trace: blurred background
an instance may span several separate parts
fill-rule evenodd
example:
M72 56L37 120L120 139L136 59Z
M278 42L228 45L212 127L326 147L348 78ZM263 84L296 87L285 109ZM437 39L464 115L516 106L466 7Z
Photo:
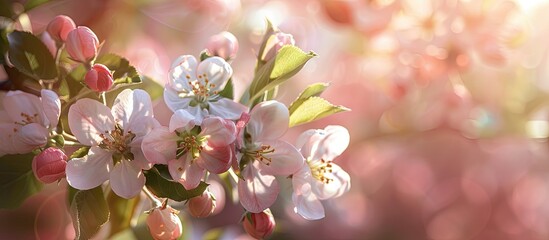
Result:
M40 34L55 15L64 14L74 19L77 25L90 26L104 43L102 53L112 52L128 58L140 73L164 85L171 61L181 54L200 55L209 37L222 31L231 31L240 43L238 55L231 63L238 97L252 80L257 50L268 18L284 32L293 34L298 47L318 53L296 77L281 87L278 99L288 105L308 85L314 82L329 82L332 86L323 94L332 103L349 107L352 111L334 115L319 121L290 129L283 138L292 144L303 130L334 124L346 126L351 134L351 144L345 153L335 161L352 176L352 189L340 198L324 202L327 218L317 221L306 221L293 212L291 205L291 187L288 180L283 180L282 194L272 209L278 223L273 239L309 239L464 240L549 239L549 60L548 56L549 38L549 0L272 0L131 0L93 1L62 0L48 2L28 12L33 33ZM65 195L55 185L29 199L17 211L0 211L0 237L7 239L57 239L74 237L68 214L62 215ZM243 208L220 196L218 215L205 219L193 219L183 210L180 215L185 222L184 233L188 239L217 238L226 239L247 238L239 223ZM119 239L148 239L147 233L138 230L120 235ZM169 117L168 112L160 97L155 106L155 115Z

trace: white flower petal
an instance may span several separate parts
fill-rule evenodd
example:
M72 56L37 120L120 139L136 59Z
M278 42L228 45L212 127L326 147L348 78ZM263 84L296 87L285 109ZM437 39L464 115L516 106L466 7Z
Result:
M145 183L145 179L144 175L139 167L135 166L135 164L127 160L121 160L110 172L110 182L112 190L119 196L128 199L132 198L138 195L143 187Z
M265 140L275 140L282 136L288 128L289 122L289 112L285 105L272 99L271 101L261 102L252 109L250 113L250 119L246 128L247 132L251 135L253 142L261 142Z
M179 110L175 111L170 120L169 127L169 132L173 132L177 130L181 131L182 130L189 131L197 124L195 118L195 117L185 110Z
M200 134L208 139L208 144L218 147L226 146L234 142L236 132L236 128L233 122L217 117L210 117L204 119L201 125L202 130Z
M188 190L196 188L199 184L201 180L205 173L204 169L200 167L195 163L191 163L188 155L184 155L179 159L173 159L168 162L168 168L171 176L175 180L181 183L184 187L184 188Z
M350 140L350 136L348 130L342 126L332 125L327 127L324 129L310 130L306 131L300 135L297 142L297 146L299 146L304 156L314 161L320 161L321 159L328 160L332 160L343 153L344 150L348 147Z
M45 126L50 123L49 122L44 114L42 103L38 97L29 93L24 92L20 91L9 91L6 95L3 100L3 105L4 109L13 122L25 123L29 121L28 117L34 118L30 120Z
M103 139L100 135L113 130L115 124L114 119L109 108L95 100L89 99L80 99L70 107L68 115L69 125L72 133L78 140L81 144L92 146L98 145Z
M273 175L289 175L294 173L302 167L304 163L304 159L300 152L296 148L290 144L286 142L279 140L274 141L267 141L262 143L271 147L271 149L275 150L271 153L264 154L263 156L271 160L269 165L263 164L260 165L260 168L263 173Z
M104 182L109 179L109 172L112 167L112 156L110 153L103 150L98 147L92 147L89 152L88 155L82 158L76 158L67 162L66 171L67 180L70 185L76 189L85 190L99 186Z
M315 181L311 174L308 164L303 164L302 168L293 175L292 180L292 185L294 191L292 195L292 200L294 204L294 211L303 217L308 220L315 220L323 218L325 214L322 204L312 191L311 186L311 182Z
M138 136L143 136L151 130L154 124L152 105L150 97L148 93L140 89L132 90L126 89L120 93L115 100L111 112L115 119L120 121L125 132L131 131Z
M248 212L258 213L268 208L276 201L280 188L274 176L268 175L263 175L252 165L248 165L242 172L243 179L239 179L238 186L238 192L241 204Z
M182 55L177 58L172 64L169 74L170 78L168 85L171 88L176 91L189 91L193 88L187 83L190 81L194 81L196 78L197 61L195 57L191 55Z
M50 90L43 89L42 91L41 89L41 98L43 110L46 116L49 121L49 126L50 128L55 127L57 126L59 119L61 111L61 102L57 94L54 92Z
M243 112L247 112L248 108L244 105L226 98L221 98L218 100L213 102L209 102L208 107L209 105L209 111L211 115L218 116L225 119L238 120Z
M0 126L0 153L5 154L22 154L31 152L37 146L27 144L21 139L21 135L20 133L21 129L21 125L16 124L12 123L2 123Z
M130 144L131 151L134 157L133 162L141 169L147 170L151 168L153 164L148 161L144 155L142 149L142 141L144 137L137 137L133 139L133 140Z
M332 173L325 173L324 176L328 178L334 180L327 183L325 183L317 180L312 182L312 189L314 194L321 200L336 198L349 191L351 185L350 178L347 172L342 169L336 164L332 163Z
M215 56L206 59L198 64L197 74L198 80L202 86L205 86L210 89L210 92L218 91L223 87L232 75L233 71L230 65L222 58ZM207 87L205 82L206 78L208 80Z
M150 163L167 164L169 160L176 158L177 143L176 142L178 138L176 134L169 131L167 127L161 126L156 128L155 128L142 139L141 148L145 157Z
M20 140L24 143L35 148L46 145L49 134L49 131L43 126L37 123L32 123L21 127L19 134L20 136Z

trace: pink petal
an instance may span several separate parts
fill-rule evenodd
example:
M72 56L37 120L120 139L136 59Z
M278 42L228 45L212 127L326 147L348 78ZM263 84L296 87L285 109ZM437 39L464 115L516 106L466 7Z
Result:
M164 100L169 109L173 112L177 111L179 109L183 109L188 107L190 102L193 99L189 97L183 97L179 96L179 92L173 89L172 89L168 86L166 86L164 90L164 95L163 93Z
M268 208L276 201L280 188L274 176L268 175L263 175L252 165L248 165L242 172L243 180L239 178L238 187L238 192L241 204L248 212L258 213Z
M145 183L145 178L140 168L134 165L134 163L127 160L123 160L116 164L110 173L110 182L112 190L119 196L128 199L132 198L138 195L143 187Z
M68 115L69 125L72 133L78 140L81 144L92 146L97 145L104 139L99 135L114 130L114 119L109 108L95 100L89 99L80 99L70 107Z
M3 99L3 103L4 109L12 121L22 123L28 121L26 116L35 117L34 122L39 123L45 126L50 123L48 122L44 113L42 103L38 97L34 95L20 91L9 91Z
M201 125L202 130L200 134L201 136L205 136L208 140L208 144L212 146L220 146L218 147L226 146L230 144L235 141L236 128L233 122L217 117L210 117L204 119Z
M225 119L235 120L239 119L242 113L248 111L248 108L246 106L227 98L220 98L220 99L214 102L209 102L209 111L211 115L218 116Z
M42 91L41 89L41 98L43 110L46 116L49 121L49 127L56 127L58 123L61 111L61 103L59 98L56 93L50 90L43 89Z
M173 132L177 130L182 131L180 130L189 131L196 125L196 122L195 117L188 112L184 110L179 110L175 111L170 120L169 127L169 132Z
M210 92L221 90L232 75L233 71L230 65L223 59L215 56L216 57L211 57L206 59L200 63L199 63L197 71L197 77L202 75L202 78L199 77L198 80L201 84L201 85L205 86L205 79L207 78L209 86Z
M177 146L176 142L178 138L176 134L169 131L167 127L161 126L154 129L148 134L144 137L141 144L141 148L145 157L149 162L154 163L163 164L167 164L169 160L174 159L176 156Z
M190 160L188 155L184 155L179 159L173 159L168 162L168 166L170 174L173 179L181 183L184 187L184 188L189 190L197 187L205 173L204 169L198 166L198 164L194 163Z
M262 155L266 158L272 159L269 165L267 165L262 163L260 166L262 172L266 174L275 175L290 175L296 172L302 167L304 163L304 159L300 152L296 148L290 144L283 141L278 140L274 141L267 141L262 144L269 146L276 151Z
M318 198L312 192L310 183L316 179L312 178L310 170L307 164L304 164L302 168L292 176L292 183L294 191L292 195L292 200L295 206L294 211L303 217L308 220L315 220L323 218L325 216L323 207L321 203Z
M297 142L297 146L301 146L301 151L303 155L313 160L318 160L322 159L327 160L332 160L341 154L348 147L350 140L350 136L348 130L342 126L332 125L325 128L326 129L308 130L300 135Z
M125 132L131 131L137 135L144 135L150 131L154 125L152 105L150 97L148 93L140 89L132 90L126 89L120 93L115 100L111 112L115 119L121 121L121 125Z
M21 142L30 146L34 146L34 148L41 147L39 146L44 146L47 142L47 141L49 135L49 131L43 126L37 123L32 123L21 127L20 131L19 133Z
M317 180L312 182L312 188L313 192L319 199L323 200L327 199L336 198L349 191L351 186L350 177L347 172L342 169L336 164L332 163L332 173L325 173L324 176L328 178L333 180L332 182L326 183Z
M5 154L22 154L31 152L36 146L28 144L21 139L21 135L20 133L21 129L21 125L16 124L12 123L2 123L0 126L0 153Z
M195 160L199 166L213 173L218 174L227 171L230 167L232 163L233 156L233 152L231 150L231 146L227 145L222 147L213 147L210 145L205 145L201 152L199 158Z
M250 119L246 128L247 131L255 142L261 142L265 140L275 140L282 136L288 128L289 122L289 113L287 108L282 103L272 100L271 101L261 102L252 109L250 113Z
M153 164L148 161L144 155L142 149L142 141L144 137L137 138L137 137L130 143L131 151L134 157L133 161L136 165L137 166L141 169L147 170L151 168Z
M82 158L76 158L67 162L66 171L67 180L70 185L76 189L85 190L99 186L104 182L109 179L109 172L112 168L112 156L110 153L103 150L98 147L92 147L89 152L88 155Z
M170 78L168 85L173 89L177 91L189 91L192 89L188 83L190 81L194 81L196 78L197 61L195 57L191 55L182 55L177 58L172 64L169 74Z

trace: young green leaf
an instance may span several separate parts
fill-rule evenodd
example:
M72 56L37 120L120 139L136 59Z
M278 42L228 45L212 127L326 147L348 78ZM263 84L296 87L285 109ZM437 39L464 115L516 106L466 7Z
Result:
M36 80L47 80L57 78L57 70L54 58L42 41L35 36L28 32L18 31L14 31L8 35L9 48L8 53L10 62L21 72Z
M69 158L70 159L77 158L81 158L87 155L89 151L90 147L89 146L85 146L80 148L74 152L73 152Z
M204 192L208 185L204 182L201 182L198 187L190 190L185 189L180 183L166 180L166 179L159 175L158 171L154 168L144 172L146 179L146 185L150 191L159 197L169 198L175 201L183 201L200 195Z
M136 67L131 66L128 60L118 55L109 53L100 57L96 60L96 63L100 63L104 65L109 68L109 70L113 71L114 84L128 84L141 83L142 81L140 76L135 68Z
M110 220L111 227L109 236L113 236L118 233L130 228L130 223L132 218L136 212L137 208L139 204L139 195L136 197L131 199L127 199L117 196L114 192L110 191L107 197L107 201L110 213Z
M103 193L102 186L97 187L89 190L77 190L74 194L70 206L70 211L76 234L76 239L89 239L95 235L100 230L101 226L109 220L109 209Z
M331 84L327 83L315 83L313 84L308 86L305 90L301 92L297 99L292 102L289 107L289 111L291 115L304 101L305 101L311 97L315 96L317 97Z
M32 171L32 166L33 154L26 154L24 155L7 155L0 157L0 192L5 196L0 198L0 209L9 208L18 208L24 200L42 189L42 185L35 177Z
M319 97L314 96L309 98L299 105L290 116L290 121L289 125L290 127L314 121L324 117L326 117L336 113L351 110L342 106L337 106L332 104L326 100Z
M232 81L232 78L230 78L226 84L224 88L219 94L220 96L231 99L234 99L234 85Z

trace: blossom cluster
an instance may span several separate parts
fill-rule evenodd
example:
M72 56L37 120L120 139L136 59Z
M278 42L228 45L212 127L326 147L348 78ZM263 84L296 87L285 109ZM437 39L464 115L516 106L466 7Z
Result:
M46 55L55 61L51 77L21 63L18 49L26 50L17 39L36 39L32 34L19 31L11 32L9 59L13 67L35 82L38 89L9 91L1 96L0 130L0 155L33 154L32 169L35 178L44 183L60 182L65 178L74 193L70 211L81 211L82 197L95 192L110 191L122 199L137 199L142 193L150 199L153 207L148 212L147 224L154 239L175 239L183 233L177 210L168 205L168 200L187 201L190 215L197 217L208 217L216 208L216 196L208 185L210 176L215 174L228 179L226 188L235 189L237 193L233 198L239 200L246 213L242 220L245 229L252 237L263 238L273 233L275 223L270 208L275 202L281 190L278 180L290 178L293 187L292 202L295 212L304 218L312 220L324 218L325 214L321 201L339 197L350 189L350 176L333 161L349 146L350 136L346 128L335 125L305 131L293 142L283 141L282 137L289 127L316 120L324 110L333 113L348 110L344 107L333 105L319 96L328 85L315 85L307 88L289 107L274 99L276 87L297 73L314 53L306 53L297 47L291 34L285 33L269 24L259 51L255 76L246 96L237 101L233 98L232 61L238 52L238 40L229 31L212 36L201 56L183 55L173 61L163 91L163 101L170 110L169 123L162 125L157 119L153 110L153 101L147 90L127 88L143 81L125 59L115 55L99 55L101 45L95 33L87 27L77 26L68 16L58 16L50 22L44 35L55 43L55 52L30 52L37 56ZM78 239L84 234L94 235L97 230L82 229L78 219L74 219Z

